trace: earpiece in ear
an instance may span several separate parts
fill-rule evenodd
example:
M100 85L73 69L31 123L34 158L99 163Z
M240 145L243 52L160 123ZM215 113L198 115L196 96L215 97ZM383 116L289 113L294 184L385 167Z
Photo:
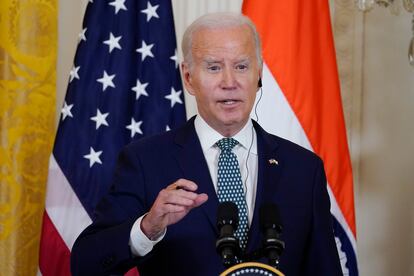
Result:
M261 88L262 86L262 80L263 79L259 78L258 83L258 87Z

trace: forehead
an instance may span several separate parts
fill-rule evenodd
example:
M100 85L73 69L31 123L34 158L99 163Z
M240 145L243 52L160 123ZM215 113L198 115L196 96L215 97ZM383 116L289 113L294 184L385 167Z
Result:
M192 53L195 58L249 58L255 56L255 47L253 34L250 28L246 25L242 25L240 26L235 26L215 28L209 28L205 27L198 30L193 34L192 49L191 48Z

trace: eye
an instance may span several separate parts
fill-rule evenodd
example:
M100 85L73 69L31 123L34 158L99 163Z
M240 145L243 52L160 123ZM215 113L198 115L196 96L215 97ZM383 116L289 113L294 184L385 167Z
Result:
M246 64L237 64L235 67L236 70L239 71L243 72L247 70L248 69L248 65Z
M213 73L218 72L222 69L221 68L219 65L209 65L207 68L208 71Z

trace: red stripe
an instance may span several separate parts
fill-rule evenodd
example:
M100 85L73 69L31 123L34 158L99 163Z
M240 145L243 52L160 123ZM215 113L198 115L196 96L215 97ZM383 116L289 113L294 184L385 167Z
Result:
M328 181L338 204L349 226L354 234L356 233L355 225L352 172L346 136L336 63L331 30L328 0L303 1L299 0L281 1L254 1L244 0L243 5L243 12L253 20L263 41L263 53L264 59L297 117L309 140L313 149L324 161Z
M39 259L39 265L42 276L53 276L57 275L62 276L71 276L70 267L70 252L53 223L50 219L46 211L44 213L41 237ZM139 272L135 267L126 273L125 276L139 276Z
M125 275L126 276L139 276L139 273L137 269L136 268L132 268L132 269L128 271Z
M62 276L71 275L70 270L70 251L64 242L59 233L50 219L46 211L45 210L43 218L43 223L41 237L39 258L39 262L40 270L43 276L53 276L57 275Z

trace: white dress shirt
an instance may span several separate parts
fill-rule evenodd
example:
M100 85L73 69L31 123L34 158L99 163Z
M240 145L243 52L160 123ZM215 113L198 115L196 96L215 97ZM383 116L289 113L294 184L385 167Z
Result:
M250 119L247 123L236 135L232 137L240 143L233 148L233 151L236 155L238 160L243 183L243 187L246 198L249 226L252 220L256 195L258 167L257 145L256 132ZM215 143L224 137L215 130L209 126L201 116L196 116L194 123L196 132L199 139L203 153L207 162L208 167L215 190L217 193L217 180L218 162L220 150ZM164 238L166 231L157 239L153 241L147 238L140 228L142 219L146 215L142 215L134 224L130 233L130 243L132 254L139 256L144 256L152 250L153 246Z

